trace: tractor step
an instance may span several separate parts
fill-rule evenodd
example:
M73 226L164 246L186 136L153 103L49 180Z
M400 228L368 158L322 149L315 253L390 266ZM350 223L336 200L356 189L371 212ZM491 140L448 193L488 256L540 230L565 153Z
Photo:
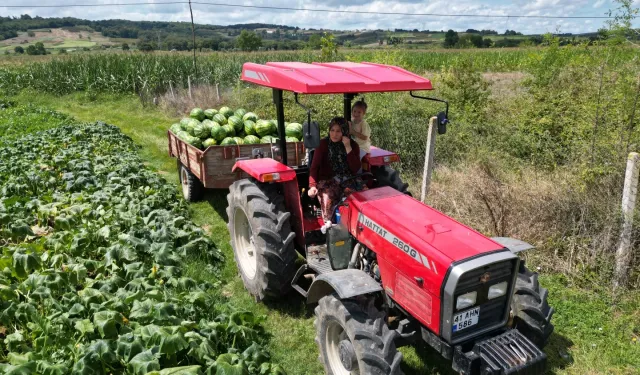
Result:
M322 244L320 245L313 245L307 246L307 255L306 257L308 266L319 274L321 274L333 271L330 262L327 250L327 244Z

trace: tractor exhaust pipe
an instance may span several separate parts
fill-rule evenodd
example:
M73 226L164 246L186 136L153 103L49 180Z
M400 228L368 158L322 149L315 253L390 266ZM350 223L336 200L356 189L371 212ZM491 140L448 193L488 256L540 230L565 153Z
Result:
M357 258L360 253L362 249L362 246L359 242L354 248L351 258L351 259L348 265L348 269L354 269L357 261Z

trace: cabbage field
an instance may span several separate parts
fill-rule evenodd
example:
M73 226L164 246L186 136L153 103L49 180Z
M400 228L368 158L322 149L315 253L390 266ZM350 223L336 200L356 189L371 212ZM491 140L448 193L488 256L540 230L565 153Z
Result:
M191 259L205 260L209 274L217 275L223 256L206 234L191 222L185 203L176 197L175 188L156 173L146 168L137 154L137 146L116 127L101 122L78 124L69 117L50 111L18 106L10 102L0 102L1 137L0 145L0 374L245 374L285 374L280 366L271 364L263 346L266 339L261 317L230 307L216 291L217 283L189 278L182 266ZM24 130L19 134L8 135L8 130L20 122L25 111L31 112L30 120L39 125L32 131Z

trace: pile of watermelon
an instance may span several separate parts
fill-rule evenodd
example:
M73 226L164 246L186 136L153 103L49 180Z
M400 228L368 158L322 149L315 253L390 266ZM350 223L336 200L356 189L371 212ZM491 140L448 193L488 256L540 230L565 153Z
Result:
M275 143L279 141L277 122L273 120L259 119L256 114L241 108L235 111L225 106L218 110L195 108L190 112L190 116L182 119L179 123L173 124L169 129L179 138L193 146L202 149L216 145L234 145L268 143ZM302 140L303 126L298 123L285 123L285 136L287 142L298 142Z

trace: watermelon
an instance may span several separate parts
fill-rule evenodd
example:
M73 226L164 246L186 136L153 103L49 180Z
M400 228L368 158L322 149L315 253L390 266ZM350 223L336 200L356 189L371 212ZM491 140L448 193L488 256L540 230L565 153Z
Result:
M218 124L214 122L214 124L211 128L211 138L215 139L216 141L220 142L225 138L227 137L226 130L224 129Z
M179 131L176 135L178 136L178 138L186 142L189 137L191 137L191 136L187 131L181 130L183 131Z
M278 130L278 125L277 120L268 120L271 122L272 126L272 133L274 133L278 131L277 128Z
M190 117L195 119L199 121L203 121L206 117L204 111L200 108L194 108L190 113Z
M193 135L196 137L203 139L209 138L211 134L210 132L210 128L205 126L201 123L198 123L198 124L194 126Z
M261 143L261 142L260 138L259 138L254 135L247 135L244 139L244 144L257 144Z
M189 138L185 140L187 143L197 148L201 148L202 146L202 142L199 138L191 136Z
M174 123L176 124L171 125L170 129L172 133L176 134L176 136L178 132L182 130L181 127L182 126L178 123Z
M202 142L202 144L204 148L209 148L207 147L213 146L217 144L216 140L212 138L208 138Z
M233 126L234 129L236 133L238 133L244 129L244 125L242 120L240 117L233 115L234 116L230 116L227 120L229 125Z
M186 126L191 120L191 118L187 117L180 119L180 126L182 130L187 130Z
M223 146L231 145L235 145L237 144L235 139L231 137L227 137L219 144Z
M300 139L302 138L302 136L303 128L301 124L297 123L289 123L285 128L285 132L286 136L293 137Z
M246 132L243 130L238 133L236 133L236 135L243 138L247 136Z
M230 107L225 106L220 108L219 113L223 115L227 118L228 118L234 115L234 111L229 108Z
M286 142L299 142L299 139L295 137L287 136L286 137Z
M234 141L235 139L236 144L240 145L244 144L244 138L242 137L233 137Z
M190 119L186 126L186 130L190 135L195 136L194 132L196 125L198 125L201 123L197 120L195 119Z
M242 119L243 119L243 116L248 112L245 109L241 108L240 108L235 111L234 115Z
M228 125L223 125L221 128L224 130L227 137L232 137L236 135L235 130L233 127L233 126L226 124Z
M258 120L255 126L255 130L258 136L262 137L272 133L272 123L268 120Z
M255 122L259 121L258 120L258 116L254 113L252 112L248 112L242 116L242 119L245 121L249 120Z
M227 119L223 114L219 113L213 116L212 120L218 123L218 124L223 125L227 124Z
M279 139L279 138L269 135L265 135L267 136L262 137L260 141L262 142L260 143L277 143Z
M207 119L213 119L213 116L219 112L215 109L208 109L204 111L204 113Z
M256 135L255 127L256 125L254 121L250 120L245 120L244 123L244 130L247 135Z

